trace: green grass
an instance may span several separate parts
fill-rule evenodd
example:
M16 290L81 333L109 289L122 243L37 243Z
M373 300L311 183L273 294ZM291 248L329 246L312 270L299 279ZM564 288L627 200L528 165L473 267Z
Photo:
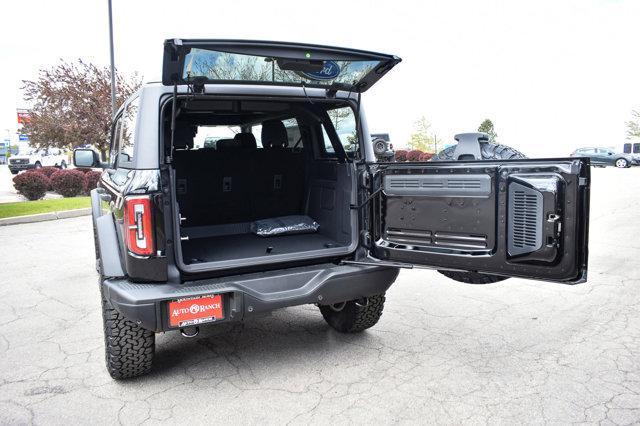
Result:
M11 217L29 215L43 213L77 209L91 207L90 197L76 197L72 198L68 198L44 200L30 201L7 203L0 203L0 218L4 218Z

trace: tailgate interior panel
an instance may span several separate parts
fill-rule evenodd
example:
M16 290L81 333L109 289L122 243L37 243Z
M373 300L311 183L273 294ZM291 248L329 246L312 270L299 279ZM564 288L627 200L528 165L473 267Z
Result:
M586 278L586 223L588 212L588 167L578 159L566 160L522 160L498 163L482 162L459 164L452 163L400 164L383 167L375 180L382 190L373 205L374 222L372 254L379 259L453 269L457 269L561 281L580 282Z

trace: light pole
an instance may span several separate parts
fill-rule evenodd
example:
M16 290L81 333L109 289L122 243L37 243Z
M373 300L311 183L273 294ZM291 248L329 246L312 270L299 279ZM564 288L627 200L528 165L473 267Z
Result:
M115 116L116 110L116 82L115 77L114 54L113 29L112 14L112 0L108 0L109 31L110 47L110 62L111 84L111 97L112 117Z

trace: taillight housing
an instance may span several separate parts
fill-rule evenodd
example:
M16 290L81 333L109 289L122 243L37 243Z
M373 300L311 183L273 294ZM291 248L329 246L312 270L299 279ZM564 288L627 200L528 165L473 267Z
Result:
M152 204L150 196L132 196L125 197L124 206L124 220L126 235L126 243L130 252L137 255L144 256L148 256L154 254L154 244L152 218Z

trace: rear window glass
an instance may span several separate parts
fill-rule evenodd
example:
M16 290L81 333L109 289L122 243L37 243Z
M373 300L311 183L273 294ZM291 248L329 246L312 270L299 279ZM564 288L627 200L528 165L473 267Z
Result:
M294 71L281 69L276 58L223 52L198 48L192 48L185 58L183 72L183 79L187 80L196 77L204 77L211 81L230 81L287 83L298 84L303 83L317 85L330 85L334 83L344 83L350 85L360 80L377 66L381 61L318 61L319 65L317 70L309 71ZM308 59L313 60L312 52L308 52Z

